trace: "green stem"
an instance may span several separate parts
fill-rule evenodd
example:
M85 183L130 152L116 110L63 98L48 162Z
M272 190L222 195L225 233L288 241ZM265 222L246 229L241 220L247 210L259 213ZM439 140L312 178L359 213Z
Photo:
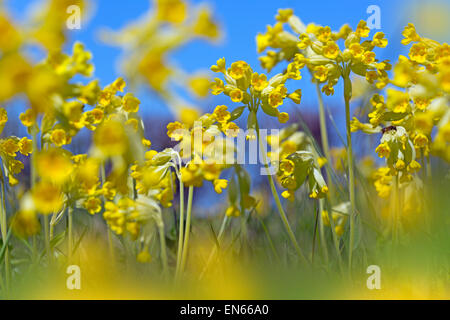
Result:
M286 231L296 251L302 262L307 262L307 260L303 254L301 249L298 244L295 236L290 225L281 203L280 199L277 192L273 178L268 165L268 159L267 161L266 151L263 147L263 143L260 136L259 124L256 119L256 129L261 153L263 158L263 162L266 169L268 179L272 194L276 203L276 206Z
M350 272L352 268L352 261L354 240L356 207L355 200L355 189L354 166L353 157L351 136L350 121L350 103L352 88L351 81L348 74L344 78L344 97L345 103L346 123L347 145L347 153L348 169L349 173L348 177L349 187L349 194L351 206L350 218L350 222L349 251L348 262Z
M113 236L112 231L108 225L107 226L108 245L109 249L111 260L114 261L115 257L115 255L113 243ZM100 170L101 186L103 187L104 184L106 180L106 172L104 162L101 162L100 166ZM104 196L102 196L103 202L105 202L106 201Z
M68 210L68 259L69 265L72 261L73 241L73 211L71 207L69 205Z
M339 266L342 273L344 271L342 263L342 259L340 250L339 245L339 241L338 237L336 233L334 221L332 217L332 208L328 200L327 201L327 213L330 224L332 235L333 241L338 259Z
M43 217L44 229L44 235L46 252L48 256L49 262L52 262L51 248L50 244L49 231L49 219L47 214L46 213Z
M176 273L175 271L176 276L178 276L179 270L181 264L182 252L183 245L184 231L184 185L182 181L181 177L179 177L180 189L180 206L179 213L180 217L179 224L179 234L178 243L177 254Z
M319 217L318 215L319 223L319 229L320 239L324 256L326 262L328 265L328 250L326 241L325 237L324 226L322 217L322 213L324 210L324 201L323 199L319 199Z
M187 210L186 219L186 228L184 238L182 257L181 261L180 270L180 275L184 271L186 263L188 251L188 247L190 232L191 217L192 205L193 195L194 191L194 187L190 185L189 189L188 198Z
M394 246L396 246L398 242L399 224L399 179L398 174L397 174L394 179L394 183L393 202L393 214L392 212L393 218L393 240Z
M0 225L3 242L6 243L7 239L7 218L6 213L5 198L4 183L2 179L1 182L1 191L2 203L0 213L1 213L0 217L0 221L1 225ZM5 275L6 291L8 291L10 287L10 260L9 251L8 247L6 247L4 255L5 269Z
M329 147L327 128L326 123L325 110L322 96L319 84L320 83L316 82L316 90L318 98L319 106L319 117L320 125L321 141L323 149L324 154L329 164L331 165L331 157ZM330 199L333 194L333 187L330 169L329 165L325 166L326 172L329 191Z

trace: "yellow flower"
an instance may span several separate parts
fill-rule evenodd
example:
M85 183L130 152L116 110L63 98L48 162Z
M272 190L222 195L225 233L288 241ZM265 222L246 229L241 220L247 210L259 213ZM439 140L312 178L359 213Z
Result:
M336 59L338 56L340 51L338 45L333 41L328 41L326 45L323 48L323 54L326 58L331 59Z
M228 107L224 105L217 105L213 113L214 116L217 121L223 123L223 122L227 122L230 119L231 115L229 111L228 112Z
M389 41L385 38L384 38L385 36L383 32L377 32L373 37L372 44L377 47L384 48L387 46L388 42Z
M212 95L218 95L223 92L225 88L222 80L218 78L215 78L213 83L212 83L210 87Z
M356 30L355 29L355 34L359 37L364 38L368 37L370 32L370 28L367 27L367 25L366 21L362 20L358 23Z
M281 123L285 123L289 121L289 114L285 112L280 112L277 117L279 122Z
M102 207L101 206L101 200L97 198L93 197L89 197L83 204L84 208L92 215L101 211Z
M289 201L293 202L295 199L294 191L288 190L284 190L286 191L283 191L281 195L282 195L282 197L289 200Z
M226 71L225 67L226 63L225 58L219 58L221 59L217 60L216 65L211 66L210 70L217 73L218 72L220 72L225 73Z
M179 117L180 121L188 127L192 127L194 123L199 117L199 113L197 109L188 107L182 107L180 111L179 112Z
M69 177L72 172L73 168L71 161L63 154L61 149L52 148L41 152L37 155L36 164L37 171L41 177L45 180L51 181L56 184L61 184L65 182Z
M50 140L57 146L59 147L63 145L68 144L71 142L71 137L67 135L65 131L62 129L56 129L54 130L53 130L50 136Z
M415 42L420 41L420 38L416 32L415 27L412 23L407 23L409 24L405 27L403 33L402 31L402 35L406 38L401 40L401 43L405 45L409 44L411 42Z
M331 28L328 26L324 27L319 27L317 31L316 35L319 41L326 43L331 39Z
M293 161L288 159L283 159L280 164L279 168L283 175L289 176L293 174L294 172L295 166Z
M196 22L194 26L194 33L200 36L206 37L211 39L215 39L219 37L220 33L219 27L218 26L213 20L209 11L210 10L202 9L199 14Z
M361 60L364 64L370 64L374 62L375 62L375 53L371 51L368 51L364 53Z
M118 77L111 85L111 86L115 91L119 91L122 92L126 85L126 83L122 77Z
M293 14L293 9L287 8L289 9L278 9L278 13L275 18L277 21L281 22L286 23L288 20Z
M222 124L222 130L225 134L227 136L237 137L238 133L240 129L234 122L228 122L224 124Z
M8 120L8 117L7 112L4 108L0 108L0 126L2 129Z
M250 72L250 66L244 61L236 61L231 64L231 66L228 71L229 74L233 79L238 80L244 77L249 70Z
M32 140L31 140L26 137L24 137L19 140L19 150L23 155L28 156L33 151L32 148Z
M327 79L329 70L328 69L326 66L321 65L314 67L314 72L313 74L315 78L321 82L323 82Z
M38 212L44 214L50 214L58 211L62 208L63 202L63 197L60 188L57 186L48 182L41 181L36 185L32 191L32 198L35 206Z
M185 133L185 129L181 123L177 121L173 122L172 122L167 125L167 134L168 136L176 141L180 141L183 137Z
M205 76L194 76L189 79L189 86L193 93L200 97L205 97L208 95L210 86L210 78Z
M144 248L137 256L137 261L140 263L150 263L151 261L151 256L149 252L148 253L148 248Z
M337 226L335 226L335 232L338 237L342 236L345 230L344 230L343 226L339 225Z
M33 125L35 123L36 119L36 114L34 110L32 109L27 109L25 112L20 114L19 117L20 120L24 126L29 127Z
M105 156L109 156L122 155L127 150L128 146L128 139L123 126L120 122L113 120L109 120L100 125L95 132L93 139L95 144L99 149Z
M391 150L387 143L383 142L385 143L382 143L377 147L375 151L377 152L379 157L381 158L385 157L388 158Z
M287 89L283 86L285 85L280 85L270 92L268 101L271 107L276 108L281 105L283 104L283 100L287 95Z
M157 15L158 19L162 20L167 22L176 24L181 23L186 19L187 15L187 7L186 3L182 0L156 0Z
M406 164L405 164L404 160L400 159L398 159L395 164L395 168L398 170L402 170L404 169Z
M252 86L255 90L260 91L261 91L266 88L268 84L267 77L265 74L258 75L256 72L252 74L251 83Z
M352 57L356 59L357 59L361 58L364 52L364 48L358 43L352 43L349 48L349 51Z
M414 138L414 145L418 148L423 148L427 146L429 141L427 136L421 133L418 133Z
M123 108L126 112L133 113L138 112L140 103L140 100L135 97L134 97L132 93L127 93L123 98Z
M21 210L14 215L11 220L11 228L15 235L21 238L27 238L31 236L39 233L41 226L37 215L34 211L30 210Z
M240 215L240 211L237 207L237 206L234 204L227 208L226 212L226 216L231 217L239 217Z
M416 43L412 45L410 49L409 56L412 61L423 64L427 59L427 47L422 43Z
M298 104L300 104L302 96L302 92L301 89L298 89L296 90L287 96L295 103Z
M216 193L221 194L223 189L227 188L228 184L228 181L225 179L216 179L213 181L214 187L214 191L215 189Z
M16 156L16 152L20 150L19 146L18 141L12 138L8 138L3 140L0 142L0 151L5 154L9 156L14 157Z
M319 167L320 168L321 168L329 161L324 157L318 157L317 160Z
M241 102L243 100L244 96L244 95L243 91L237 88L234 88L229 94L230 97L233 102Z

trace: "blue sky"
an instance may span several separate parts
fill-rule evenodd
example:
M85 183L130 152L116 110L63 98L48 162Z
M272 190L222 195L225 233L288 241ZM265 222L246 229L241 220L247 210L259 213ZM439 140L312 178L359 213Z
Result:
M337 30L344 22L354 26L362 19L367 19L370 15L366 12L369 5L379 5L381 12L381 29L389 40L388 48L382 51L380 58L396 59L392 52L408 53L400 44L402 28L409 22L415 22L420 34L448 42L448 21L450 1L437 0L427 1L427 7L419 6L425 1L411 0L399 0L395 1L383 0L325 0L315 1L293 0L191 0L190 4L207 3L213 10L225 34L224 39L218 44L212 44L201 40L190 43L173 54L171 58L188 72L199 70L207 70L219 57L225 57L228 61L245 60L257 71L262 71L259 65L254 38L258 32L264 32L266 25L274 23L274 16L278 8L293 8L296 14L306 23L313 22L323 25L328 25ZM82 41L94 55L95 77L100 79L102 85L106 85L122 74L117 66L120 49L103 44L99 38L99 31L104 28L117 30L144 14L149 8L151 2L147 0L130 0L126 2L117 0L93 0L89 21L82 21L82 29L69 31L69 48L74 41ZM7 0L8 8L18 20L22 20L38 1L30 0ZM314 88L310 85L308 76L304 73L304 79L294 85L303 89L303 105L307 108L315 108L316 100ZM144 105L143 112L159 113L165 115L170 115L160 100L150 98L151 103ZM339 88L337 88L335 97L325 99L329 105L339 105L342 101ZM199 104L206 110L211 110L216 103L213 97ZM137 96L146 99L148 92L139 91ZM444 29L441 34L434 32L436 28Z

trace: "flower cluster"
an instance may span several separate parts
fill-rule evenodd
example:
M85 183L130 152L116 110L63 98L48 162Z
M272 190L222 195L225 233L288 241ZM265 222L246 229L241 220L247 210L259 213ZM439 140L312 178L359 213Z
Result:
M239 107L231 112L233 120L239 118L242 114L246 105L250 113L249 113L247 124L247 129L256 130L256 114L260 106L264 113L272 117L277 117L281 123L286 123L289 119L289 115L285 112L281 112L277 109L283 104L285 98L289 98L296 103L299 104L301 100L301 90L299 89L289 94L285 84L288 79L300 79L300 73L292 74L277 74L268 80L266 74L259 74L253 71L249 65L244 61L239 61L233 62L229 68L226 68L226 60L223 58L218 60L216 64L211 67L212 72L222 73L225 81L216 77L211 86L211 90L214 95L218 95L222 93L230 97L232 102L244 104L244 107Z

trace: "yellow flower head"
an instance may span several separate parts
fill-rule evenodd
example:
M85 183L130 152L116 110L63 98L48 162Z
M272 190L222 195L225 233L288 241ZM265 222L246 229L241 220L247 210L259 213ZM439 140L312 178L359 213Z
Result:
M36 209L39 213L46 214L50 214L58 211L62 208L63 202L63 196L59 187L49 182L41 181L36 185L32 191L32 198Z
M256 72L252 74L251 83L252 86L255 90L260 91L261 91L266 88L268 84L267 77L265 74L258 75Z
M216 193L221 194L223 189L227 188L228 184L228 181L225 179L216 179L213 181L214 187L214 191L215 189Z
M168 136L176 141L180 141L183 137L185 133L185 129L183 125L179 122L177 121L173 122L172 122L167 125L167 134Z
M322 42L325 43L327 43L331 38L331 28L328 26L324 27L319 27L316 32L317 39Z
M187 4L182 0L156 0L157 15L158 19L167 22L177 24L182 23L186 19L187 15Z
M28 156L33 151L32 148L32 140L31 140L26 137L24 137L19 140L19 150L23 155Z
M270 106L274 107L272 108L276 108L284 103L283 102L284 99L287 95L287 89L283 86L285 85L280 85L270 92L268 100Z
M50 136L50 141L51 139L52 143L59 147L63 145L68 144L71 142L71 137L68 135L66 133L63 129L57 129L53 130Z
M324 47L323 48L323 54L326 58L331 59L336 59L338 56L340 52L338 45L333 41L328 41Z
M402 35L406 38L402 40L401 43L405 45L409 44L411 42L415 42L420 41L420 37L419 36L416 32L415 27L412 23L407 23L409 24L405 27L403 33L402 31Z
M233 78L233 79L238 80L244 77L248 71L249 72L251 70L249 65L244 61L237 61L232 63L230 68L228 70L229 75Z
M217 39L220 35L220 30L218 26L214 20L212 18L210 11L206 9L202 9L199 14L193 30L196 35L204 37L211 39Z
M278 13L275 18L277 21L281 22L286 23L288 20L293 14L293 10L289 8L287 9L278 9Z
M236 205L231 205L231 206L227 208L226 213L227 216L230 217L239 217L240 215L240 211Z
M214 95L218 95L223 92L225 88L224 84L222 80L218 78L215 78L213 83L210 85L211 93Z
M370 30L371 29L367 27L367 25L366 21L362 20L358 23L355 33L356 35L361 38L365 38L369 36Z
M218 122L226 122L230 119L231 115L229 111L228 112L228 107L224 105L217 105L213 113L213 115Z
M137 261L140 263L150 263L151 261L151 256L149 252L148 253L148 248L144 248L137 256Z
M133 113L138 112L140 103L140 100L135 97L134 96L132 93L127 93L123 98L123 107L124 111L131 113Z
M373 35L372 45L373 45L377 47L384 48L387 46L388 42L388 41L385 37L384 33L382 32L378 32Z
M94 143L105 156L111 156L120 155L124 154L128 147L128 139L125 130L123 126L120 122L113 120L108 120L98 127L94 134Z
M211 66L210 70L217 73L218 72L220 72L225 73L226 71L225 67L226 63L226 62L225 58L219 58L221 59L217 60L216 65Z
M229 94L230 97L233 102L241 102L243 100L244 96L244 92L238 88L234 88Z
M194 76L189 79L189 86L192 92L199 97L203 98L207 96L209 92L210 84L210 78L205 76ZM223 86L223 81L222 83L222 88ZM216 85L216 89L217 91L217 87Z
M294 103L299 104L300 104L302 96L302 92L301 89L298 89L296 90L288 95L288 96Z
M16 156L16 152L18 152L20 148L19 147L19 141L15 140L17 139L10 138L6 138L8 139L1 140L0 145L0 152L9 156L14 157Z
M285 112L281 112L279 113L278 113L277 117L279 122L281 123L285 123L289 121L289 114Z
M377 152L379 157L381 158L385 157L385 158L389 157L390 152L391 150L387 143L381 143L376 149L375 151Z
M416 43L412 45L410 49L409 56L411 60L422 64L426 62L427 58L427 47L422 43Z
M92 215L101 211L102 207L101 206L101 201L99 198L91 197L90 196L83 204L84 208Z
M283 159L280 164L279 168L283 175L289 176L293 174L295 167L295 166L293 161L288 159Z
M42 179L52 182L59 185L65 182L69 177L73 170L73 166L69 158L65 156L62 149L52 148L41 152L37 155L36 164L37 171Z

